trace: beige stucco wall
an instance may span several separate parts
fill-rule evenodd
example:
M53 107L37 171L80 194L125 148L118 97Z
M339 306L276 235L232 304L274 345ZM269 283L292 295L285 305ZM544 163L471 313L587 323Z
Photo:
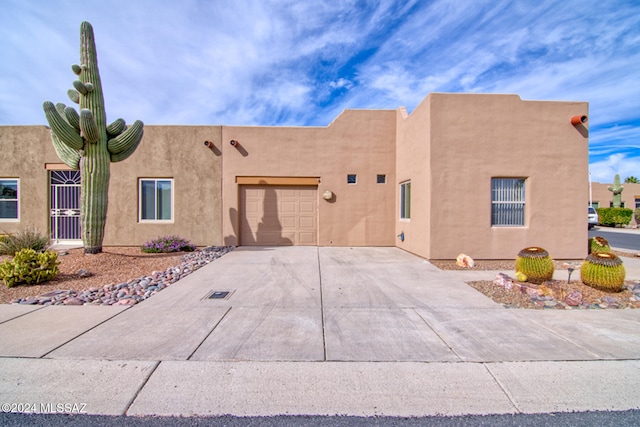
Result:
M430 149L431 139L430 125L431 105L429 98L426 98L408 117L404 108L397 110L397 146L395 190L396 194L394 218L395 218L395 243L398 247L426 258L431 258L429 242L431 235L431 197L431 153ZM407 181L411 181L411 219L400 219L400 209L399 200L400 184ZM404 242L396 236L404 233Z
M608 207L613 198L613 193L607 189L613 183L605 183L593 182L591 187L592 191L592 200L594 204L598 203L599 207ZM626 208L635 209L635 200L640 198L640 183L626 183L622 182L621 184L624 188L621 194L621 199L624 203ZM625 178L621 178L622 181ZM587 202L588 204L588 197Z
M121 245L136 246L158 236L178 235L199 246L222 244L221 229L221 161L220 138L221 128L217 126L150 126L146 124L142 141L132 156L121 162L111 164L108 217L106 223L104 245ZM174 218L172 223L151 223L138 221L138 182L139 178L172 178L174 182ZM213 142L217 148L212 150L204 146L205 139Z
M52 162L59 162L51 142L49 129L44 126L0 126L0 178L19 178L19 222L7 221L0 220L0 233L10 233L27 228L32 228L45 235L48 233L49 225L48 218L48 173L45 167L45 163Z
M223 235L226 244L237 244L239 233L239 216L238 207L239 187L235 180L237 176L319 177L320 181L318 188L318 245L323 246L393 246L394 242L395 154L395 111L346 110L327 127L240 127L226 126L222 127L223 197ZM335 194L335 199L329 202L322 199L322 193L328 190ZM357 185L347 185L347 174L357 174ZM386 174L387 184L376 184L376 174ZM240 149L230 146L231 139L239 141Z
M587 194L584 183L588 180L588 131L583 125L573 126L570 122L571 116L588 114L588 104L583 102L555 102L523 101L516 95L431 94L428 99L431 103L431 221L430 258L435 259L451 259L463 252L477 259L494 258L513 259L521 249L528 246L543 246L556 259L580 258L586 255L587 230L584 203ZM526 219L524 227L491 227L491 181L492 177L526 177Z

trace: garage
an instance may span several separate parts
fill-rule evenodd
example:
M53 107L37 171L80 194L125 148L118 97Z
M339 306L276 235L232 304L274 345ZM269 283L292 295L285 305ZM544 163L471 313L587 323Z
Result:
M278 246L293 245L312 246L317 245L317 186L241 185L240 190L240 244L247 246Z

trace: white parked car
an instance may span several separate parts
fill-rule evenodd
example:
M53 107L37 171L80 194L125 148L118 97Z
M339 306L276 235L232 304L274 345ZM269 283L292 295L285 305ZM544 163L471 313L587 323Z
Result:
M588 228L590 229L599 224L599 221L598 214L595 208L594 208L590 206L588 208Z

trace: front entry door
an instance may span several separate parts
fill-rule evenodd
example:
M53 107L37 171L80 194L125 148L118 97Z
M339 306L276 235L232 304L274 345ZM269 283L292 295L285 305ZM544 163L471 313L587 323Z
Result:
M76 242L81 240L80 217L80 171L68 170L62 171L50 171L50 221L51 239L57 243L64 242Z

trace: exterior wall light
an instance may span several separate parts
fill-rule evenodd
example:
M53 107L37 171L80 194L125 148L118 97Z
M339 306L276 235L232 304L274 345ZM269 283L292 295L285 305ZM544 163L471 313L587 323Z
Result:
M324 191L323 195L323 199L326 200L331 200L333 197L334 196L332 192L327 190L328 191Z
M571 124L575 126L582 124L584 124L588 121L588 117L586 115L583 115L579 116L575 116L571 117Z
M402 241L400 242L404 242L405 238L404 232L402 232L398 235L396 236Z

